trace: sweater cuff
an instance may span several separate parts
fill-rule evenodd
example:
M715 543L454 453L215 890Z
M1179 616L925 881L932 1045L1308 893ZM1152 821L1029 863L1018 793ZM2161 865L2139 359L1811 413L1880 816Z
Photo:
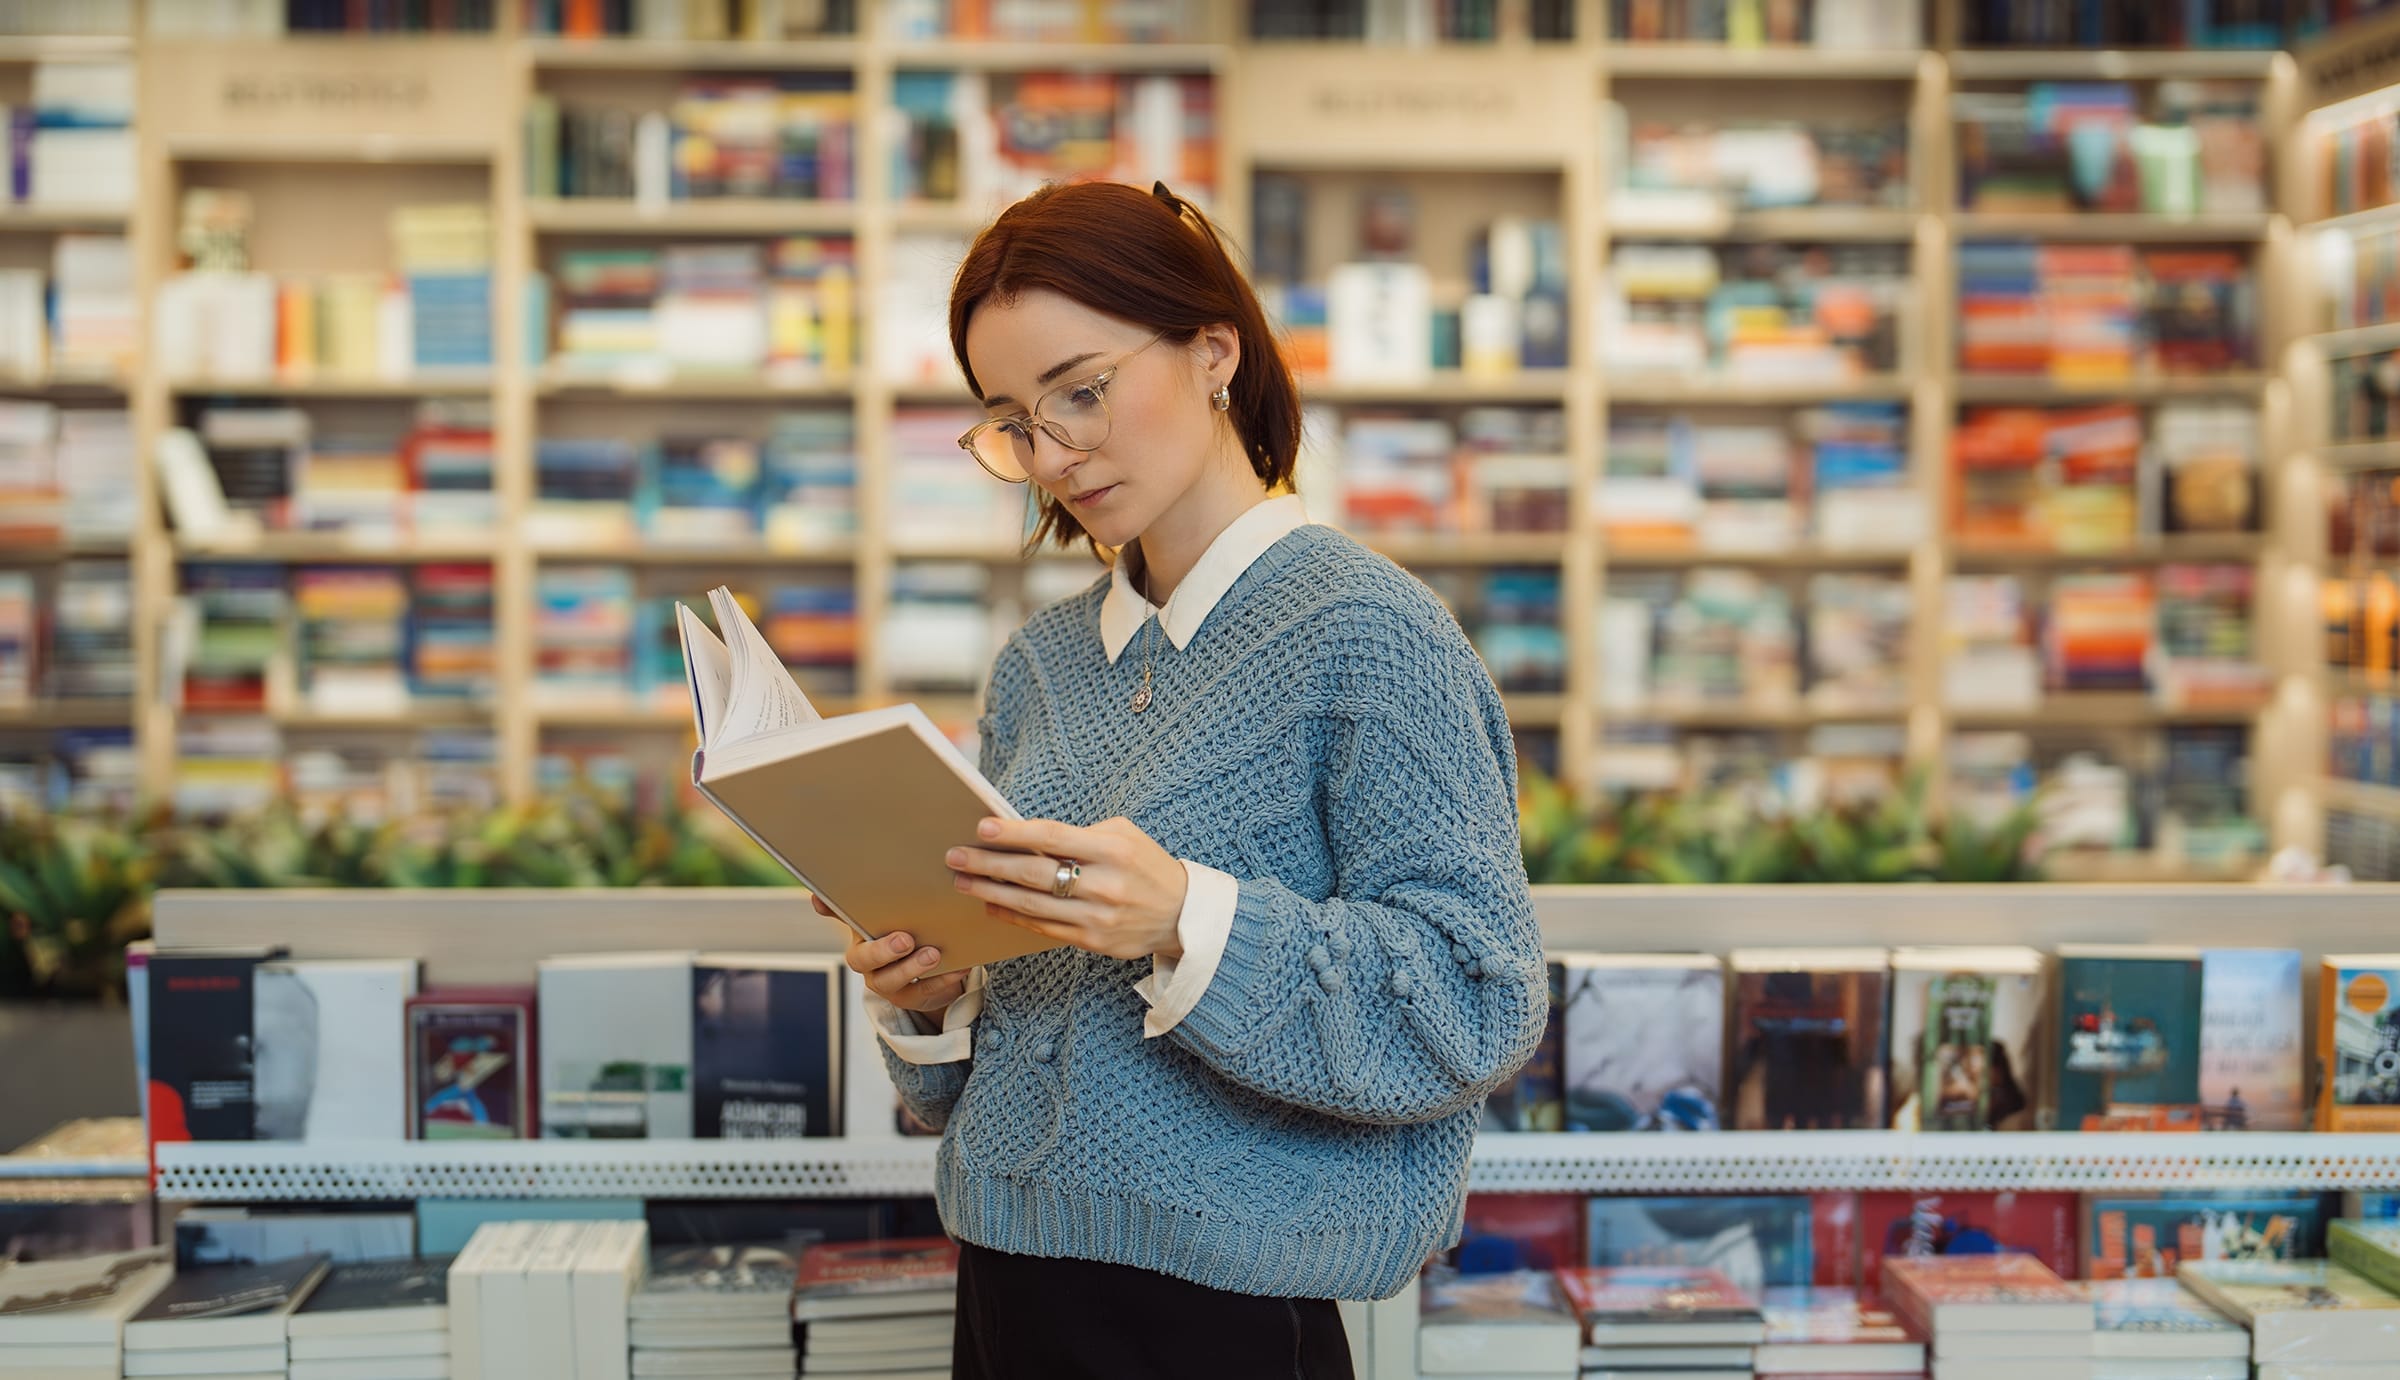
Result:
M1173 1029L1206 992L1216 972L1228 938L1239 899L1238 881L1229 874L1186 860L1187 894L1177 924L1177 936L1184 954L1180 960L1153 955L1153 973L1135 984L1133 989L1151 1007L1144 1019L1144 1038L1156 1038Z
M1238 882L1233 920L1209 985L1181 1020L1180 1027L1190 1037L1220 1052L1243 1049L1263 1019L1282 1019L1282 995L1289 991L1289 976L1269 972L1262 965L1272 962L1269 950L1270 899L1257 882Z
M941 1034L923 1034L909 1013L872 991L863 993L864 1006L879 1038L901 1059L912 1064L926 1065L966 1061L972 1056L972 1026L983 1006L986 975L983 966L970 969L964 992L944 1010Z

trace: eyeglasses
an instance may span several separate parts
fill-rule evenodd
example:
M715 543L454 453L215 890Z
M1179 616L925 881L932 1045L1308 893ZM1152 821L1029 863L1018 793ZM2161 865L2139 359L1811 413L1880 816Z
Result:
M957 444L972 455L984 470L1007 483L1024 483L1030 478L1037 428L1071 451L1090 452L1105 444L1113 426L1106 402L1107 389L1125 363L1165 337L1163 332L1121 356L1105 370L1082 379L1058 385L1039 397L1029 414L989 419L976 425L959 437Z

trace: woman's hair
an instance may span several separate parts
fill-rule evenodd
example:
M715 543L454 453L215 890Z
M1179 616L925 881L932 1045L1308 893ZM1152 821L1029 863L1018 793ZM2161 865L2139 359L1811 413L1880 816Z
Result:
M950 332L955 356L971 390L982 396L966 351L967 328L974 311L988 301L1008 302L1029 289L1048 289L1091 309L1162 333L1176 343L1189 343L1203 327L1226 322L1235 328L1242 348L1227 414L1256 475L1269 491L1290 485L1302 430L1298 391L1254 293L1209 219L1158 183L1151 193L1111 181L1046 185L1008 208L976 238L955 275L950 304ZM1088 537L1077 519L1035 487L1041 515L1028 547Z

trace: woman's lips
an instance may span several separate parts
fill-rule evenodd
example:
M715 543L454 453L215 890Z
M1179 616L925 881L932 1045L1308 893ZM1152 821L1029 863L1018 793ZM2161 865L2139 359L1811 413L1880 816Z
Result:
M1099 502L1114 491L1116 484L1096 489L1070 495L1070 502L1077 507L1089 507Z

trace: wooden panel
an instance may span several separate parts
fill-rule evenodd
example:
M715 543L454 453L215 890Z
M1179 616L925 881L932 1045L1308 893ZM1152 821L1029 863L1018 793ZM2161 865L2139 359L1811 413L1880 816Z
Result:
M1442 51L1376 52L1368 62L1350 45L1331 55L1307 45L1262 45L1245 50L1242 62L1227 76L1232 89L1218 107L1233 141L1254 164L1371 167L1455 165L1464 168L1558 166L1579 155L1595 111L1595 78L1591 67L1571 54L1516 50L1500 52Z
M2303 104L2314 109L2400 83L2400 12L2392 12L2350 25L2305 48L2298 54L2303 90Z
M171 146L186 143L216 147L355 147L385 140L401 148L448 144L485 148L517 137L516 103L502 44L489 38L386 38L371 42L343 39L143 45L140 119L160 130Z

